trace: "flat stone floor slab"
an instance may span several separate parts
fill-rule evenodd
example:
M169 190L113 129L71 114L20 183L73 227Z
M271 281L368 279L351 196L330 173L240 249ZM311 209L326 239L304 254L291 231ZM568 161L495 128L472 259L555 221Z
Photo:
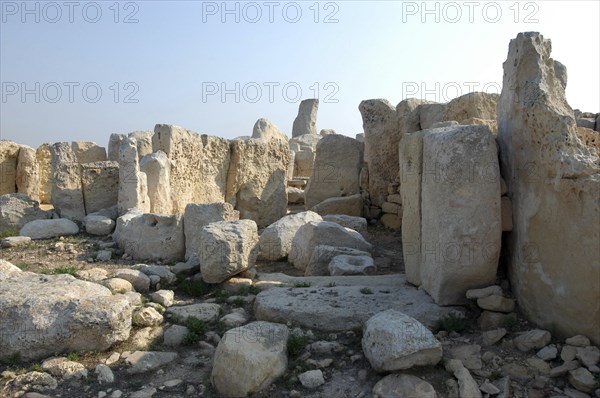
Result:
M308 283L312 287L324 287L333 283L337 286L381 286L412 287L407 284L405 274L377 275L370 275L366 276L362 275L350 276L292 276L281 273L260 273L256 276L259 281L255 282L255 286L264 289L275 287L293 287L299 284L304 284Z
M273 287L265 290L257 295L254 306L255 317L260 320L282 323L290 322L305 327L325 331L340 331L360 329L367 320L376 313L389 309L396 309L416 319L432 329L439 319L454 311L462 311L463 307L443 307L436 305L427 293L407 284L400 283L404 275L384 276L328 277L288 277L279 282L293 285L311 281L311 287ZM349 285L343 286L342 282Z

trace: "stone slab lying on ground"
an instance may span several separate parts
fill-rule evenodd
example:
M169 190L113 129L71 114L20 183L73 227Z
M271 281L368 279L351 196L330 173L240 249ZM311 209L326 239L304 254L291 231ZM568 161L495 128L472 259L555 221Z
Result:
M373 285L369 287L359 286L348 286L293 288L275 288L266 290L257 295L254 307L255 317L260 320L284 323L290 321L304 327L327 331L339 331L358 329L372 316L377 313L389 309L394 309L402 312L416 319L427 326L433 327L438 320L456 309L456 307L439 307L424 291L408 286L398 288L387 285L381 286ZM331 283L336 283L330 278Z
M28 272L18 272L0 272L0 311L2 318L0 325L0 360L6 359L19 352L21 360L34 360L47 357L56 353L84 351L102 351L128 338L131 328L132 306L125 296L112 294L109 289L95 283L78 280L70 275L41 275Z
M298 277L280 273L259 273L254 285L261 289L265 289L279 287L293 287L300 284L310 284L311 287L325 287L334 284L337 286L351 286L370 287L375 286L396 289L404 288L407 283L405 275L401 274L362 276L302 276Z
M48 239L60 236L69 235L76 235L79 231L79 227L73 222L67 219L50 219L48 220L38 220L32 221L26 224L21 228L20 233L21 236L27 236L33 239Z

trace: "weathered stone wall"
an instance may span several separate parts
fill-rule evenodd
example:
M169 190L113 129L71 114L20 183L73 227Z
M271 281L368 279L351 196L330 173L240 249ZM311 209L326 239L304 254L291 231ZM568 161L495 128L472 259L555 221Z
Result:
M117 205L119 188L119 163L111 161L100 161L102 162L86 163L81 165L81 175L83 194L86 212L87 214L96 212L100 210L109 208Z
M39 193L40 203L45 204L51 204L52 175L52 164L51 143L44 143L36 149L36 158L38 163L39 177Z
M35 200L39 200L39 169L36 157L36 151L32 148L21 144L17 161L16 178L17 192L27 195Z
M240 213L240 219L252 219L261 227L266 226L278 220L286 214L287 208L286 178L289 161L289 144L285 141L277 139L264 140L251 138L244 140L236 139L231 142L231 160L227 182L226 201L234 206Z
M317 146L315 164L313 172L305 191L305 197L306 209L311 209L323 201L330 198L351 196L360 193L360 184L359 177L363 160L363 144L352 138L341 135L326 135Z
M420 276L422 285L438 304L445 305L464 303L466 290L492 285L495 281L501 243L501 190L498 151L494 136L486 126L453 126L445 128L425 131L423 137L421 192L421 256Z
M387 196L388 183L394 181L398 174L398 144L400 140L397 112L393 105L386 100L378 99L362 101L359 107L362 116L365 139L365 150L369 165L369 191L371 202L377 206L381 206Z
M153 139L153 151L163 151L173 163L170 173L170 183L173 212L183 213L188 203L201 203L224 202L230 158L228 141L222 138L204 135L200 136L196 133L177 126L161 124L156 124Z
M145 212L150 212L150 201L148 194L147 177L145 173L140 171L137 150L137 144L135 138L125 138L121 143L119 150L119 179L118 202L118 211L119 215L123 215L130 210L135 208Z
M84 203L80 173L80 166L74 153L69 143L63 142L61 143L56 143L51 146L52 158L52 189L51 200L55 209L62 218L67 218L73 221L82 221L86 214Z
M19 150L19 145L10 141L0 141L0 195L16 192L16 177L17 161Z
M503 88L498 107L498 137L501 150L502 168L513 207L513 230L510 234L506 248L513 291L522 310L534 322L563 336L584 334L600 345L600 207L597 202L600 195L600 170L598 156L577 138L575 116L565 97L564 86L556 72L554 60L550 57L551 43L538 33L521 33L510 42L507 60L504 64Z
M293 123L292 137L308 134L317 135L317 130L316 125L319 100L317 99L307 99L300 102L298 114Z
M107 160L106 149L103 147L101 147L94 142L85 142L75 141L71 143L72 149L77 159L80 164L98 162Z

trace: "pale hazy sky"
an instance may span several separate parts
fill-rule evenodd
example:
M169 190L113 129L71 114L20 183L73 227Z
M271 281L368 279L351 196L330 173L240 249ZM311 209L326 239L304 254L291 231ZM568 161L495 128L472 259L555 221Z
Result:
M152 129L156 123L176 124L198 132L230 138L251 133L255 120L267 117L289 135L300 99L320 97L318 129L331 128L350 137L363 131L358 106L362 99L385 98L395 104L409 96L444 102L471 91L500 92L502 80L502 64L506 57L509 41L522 31L538 31L553 41L553 57L568 67L567 98L572 107L591 112L600 112L600 1L429 1L239 2L163 1L29 2L1 0L0 5L0 79L3 87L0 108L0 138L34 146L46 142L69 141L95 141L105 147L110 133Z

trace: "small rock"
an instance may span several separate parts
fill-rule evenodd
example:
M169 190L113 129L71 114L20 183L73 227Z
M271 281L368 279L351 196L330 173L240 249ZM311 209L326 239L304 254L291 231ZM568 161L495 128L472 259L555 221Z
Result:
M569 398L590 398L590 395L587 394L577 390L570 388L565 388L563 392L564 395ZM600 396L600 395L596 394L596 396Z
M577 351L577 347L568 345L564 345L561 351L561 358L564 362L568 362L574 360L576 357Z
M327 355L340 352L344 350L344 346L337 342L322 341L318 341L308 345L306 348L309 351L315 354L322 355Z
M578 390L588 393L593 392L595 388L597 388L598 384L594 377L587 369L581 367L571 371L569 371L568 380L570 384Z
M559 366L551 369L550 373L550 377L558 377L562 376L566 374L570 371L574 370L580 367L580 365L577 361L574 360L566 362Z
M558 354L558 350L556 346L557 345L552 344L545 347L539 350L536 354L537 357L545 361L549 361L554 359L556 358Z
M595 366L599 362L600 358L600 351L597 347L591 346L586 347L578 347L576 350L576 357L582 364L588 368Z
M533 358L528 358L526 361L529 366L534 369L540 374L544 375L548 375L550 372L550 365L545 361L541 359L536 357L531 357Z
M172 346L172 347L181 345L184 342L189 331L187 327L179 325L172 325L165 331L164 336L163 344L167 346Z
M465 368L472 370L477 370L482 368L481 349L480 345L461 345L452 348L449 353L451 358L460 360Z
M133 285L128 281L124 279L118 278L110 278L102 281L101 284L109 289L113 294L131 292L134 290Z
M105 269L101 268L93 268L86 270L79 270L76 272L76 276L81 279L88 281L100 283L108 277L108 273Z
M219 320L227 326L230 327L237 327L242 325L248 322L248 316L245 310L240 308L231 312L231 313L224 316Z
M151 307L146 307L142 309L136 309L133 313L132 317L132 321L133 325L142 327L160 325L163 321L163 316L157 311Z
M577 347L586 347L591 345L590 341L586 336L582 335L579 335L568 338L565 341L566 344Z
M158 290L160 291L153 292L150 296L151 300L164 306L165 307L169 307L173 305L174 301L174 292L171 290Z
M0 247L3 248L12 248L29 244L33 240L29 237L23 236L12 236L14 237L9 237L5 238L0 241Z
M108 366L103 364L100 364L96 366L95 371L99 384L110 384L114 382L114 375L112 371Z
M111 398L121 398L123 394L122 391L118 390L116 390L111 394Z
M324 384L325 382L322 371L320 370L310 370L312 371L307 371L298 375L298 378L301 383L303 387L310 389L314 389Z
M499 389L494 385L489 382L490 381L486 379L484 383L480 386L480 390L485 393L488 394L492 395L496 395L500 393L500 389Z
M476 304L481 308L485 310L501 312L505 313L509 313L513 311L515 307L515 300L506 298L501 295L494 294L478 299Z
M545 346L548 345L551 339L551 335L548 331L537 329L535 329L530 331L519 334L513 341L516 347L521 351L526 352L533 349L540 349Z
M169 380L163 383L163 386L167 388L171 388L176 387L183 383L184 382L180 379L172 379L174 380Z
M458 379L459 387L460 397L478 398L482 397L479 387L471 375L469 371L465 368L460 360L451 359L446 362L446 370L454 374L454 376Z
M223 290L231 294L237 294L242 290L250 288L253 284L252 279L244 278L234 277L222 283L221 286Z
M131 269L119 269L114 272L113 276L117 278L125 279L131 283L137 292L144 293L149 291L150 285L150 281L149 277L142 272L137 270Z
M150 277L153 276L158 276L160 279L160 283L167 285L173 284L177 279L176 274L170 271L166 266L156 265L137 264L133 267L138 269L142 272Z
M111 365L119 361L120 357L120 355L118 352L114 352L105 360L105 364L107 365Z
M83 379L87 377L87 371L85 367L81 364L77 362L67 360L67 358L61 357L57 357L55 358L51 358L44 361L41 366L43 370L47 372L56 377L59 377L63 379Z
M484 288L467 290L466 294L466 299L480 299L488 296L495 295L503 295L502 288L499 286L495 285Z
M501 369L502 374L508 376L512 379L516 380L522 383L526 382L532 378L532 375L530 371L527 367L514 363L508 363L503 365Z
M135 392L128 397L132 398L151 398L157 392L156 388L151 387L147 387L142 389Z
M126 364L130 366L126 371L130 374L135 374L148 372L159 368L175 360L178 356L178 354L174 352L141 351L136 351L129 355L125 359Z
M53 390L57 388L58 383L50 374L42 372L33 371L17 376L10 382L15 386L25 390L36 390L42 392L49 390Z
M217 304L211 303L198 303L200 304L195 304L183 306L173 306L168 308L167 314L173 314L181 318L185 321L190 317L194 317L198 319L206 322L210 322L215 321L218 317L221 310L221 306Z
M416 398L437 398L435 390L433 386L420 378L414 376L403 374L392 374L385 377L375 384L373 391L373 398L395 398L399 397Z
M108 262L111 260L112 256L112 251L110 250L102 250L98 251L96 256L96 260L102 262Z
M507 331L503 328L493 330L485 331L482 334L482 345L485 346L489 346L493 345L499 341L506 335Z

